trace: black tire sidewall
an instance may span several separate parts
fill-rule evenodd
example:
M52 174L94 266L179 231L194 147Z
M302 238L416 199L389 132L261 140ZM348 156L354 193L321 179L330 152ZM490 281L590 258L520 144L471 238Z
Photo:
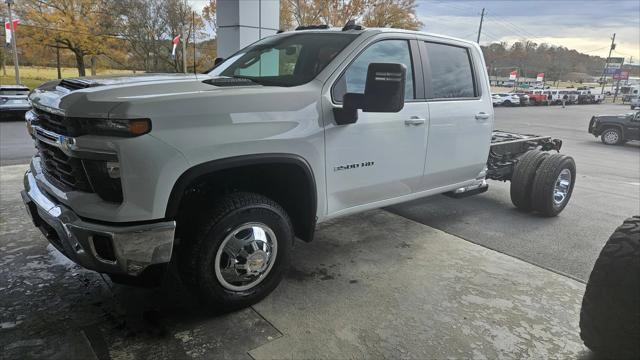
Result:
M550 217L558 215L566 206L570 200L574 187L576 179L576 168L574 160L571 157L559 154L553 154L545 159L540 166L539 170L544 167L545 163L553 161L558 163L552 171L542 172L537 173L534 182L532 193L534 210L543 216ZM571 173L571 183L564 201L558 206L553 200L553 192L556 180L563 169L569 169Z
M511 180L510 191L510 197L513 203L519 210L526 211L532 211L531 192L535 176L537 169L548 155L548 153L537 150L532 150L528 152L519 160L514 169L514 173Z
M201 253L196 264L196 274L199 292L206 301L223 305L227 309L232 309L245 307L258 301L275 289L282 279L288 268L293 235L290 225L286 217L278 209L265 205L255 205L238 209L226 215L208 231L202 240L204 242L200 249ZM221 286L215 274L214 263L217 251L224 240L229 233L243 224L252 222L263 223L275 233L277 244L277 254L274 264L266 278L254 287L244 291L233 291Z

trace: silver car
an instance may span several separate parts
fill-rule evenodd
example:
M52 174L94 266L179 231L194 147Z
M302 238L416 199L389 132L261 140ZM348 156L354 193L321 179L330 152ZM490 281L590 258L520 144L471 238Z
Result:
M28 99L29 88L19 85L0 85L0 119L24 119L24 114L32 107Z

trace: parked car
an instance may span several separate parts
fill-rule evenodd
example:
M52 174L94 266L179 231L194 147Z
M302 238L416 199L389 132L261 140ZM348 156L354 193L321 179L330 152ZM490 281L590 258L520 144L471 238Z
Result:
M35 224L56 248L80 265L110 275L114 281L128 282L152 276L173 260L185 284L212 306L229 309L250 306L274 290L287 271L294 239L312 241L316 224L336 217L437 194L462 197L487 191L487 179L511 181L512 202L520 209L548 217L558 215L570 200L576 175L574 159L558 152L563 142L548 136L523 135L493 130L494 113L485 61L478 43L420 32L389 29L366 29L348 24L343 30L298 30L267 37L241 50L205 74L190 75L176 74L66 79L37 88L30 96L34 109L25 116L38 150L24 178L23 200Z
M545 91L536 89L537 90L530 91L529 94L529 103L533 105L547 105L548 103L548 98L546 94L544 94L544 92Z
M496 94L493 94L492 97L492 102L493 106L498 106L502 105L504 101L503 98Z
M519 100L519 105L521 106L525 106L529 105L530 100L530 96L527 93L523 92L517 92L516 95L518 96Z
M638 107L640 107L640 96L637 95L635 96L630 97L630 106L631 110L633 110Z
M19 85L0 85L0 119L24 120L24 115L31 107L28 98L29 88Z
M608 145L615 145L622 144L631 140L640 140L640 111L637 112L618 115L603 115L593 116L590 121L588 131L596 137L600 136L602 142Z
M499 96L503 99L503 101L502 105L507 106L512 106L519 105L520 103L520 99L517 94L511 93L497 93L499 94L495 94Z

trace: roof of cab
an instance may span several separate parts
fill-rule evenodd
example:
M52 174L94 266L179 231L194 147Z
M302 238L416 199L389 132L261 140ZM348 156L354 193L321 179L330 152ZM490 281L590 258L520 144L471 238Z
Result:
M325 29L304 29L291 31L287 31L280 34L289 34L299 32L312 32L317 33L338 32L342 32L354 34L371 33L402 33L419 35L423 35L449 40L454 40L470 44L476 44L475 42L464 39L454 37L445 35L426 32L413 30L409 30L393 28L364 28L360 30L347 30L343 31L341 27L332 27Z

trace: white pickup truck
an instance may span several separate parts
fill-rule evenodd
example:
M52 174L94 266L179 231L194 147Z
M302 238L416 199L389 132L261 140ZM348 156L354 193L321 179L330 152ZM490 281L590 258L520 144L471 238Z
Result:
M441 193L456 197L480 193L487 189L486 179L512 180L512 199L517 208L555 217L568 203L576 176L572 158L546 150L560 150L561 141L545 137L493 131L493 113L489 81L481 49L476 43L420 32L385 29L366 29L350 24L342 29L306 28L265 38L237 52L205 74L153 74L129 77L67 79L43 84L29 96L34 108L25 117L38 151L25 175L22 197L34 221L53 245L76 263L124 282L153 277L171 261L175 261L184 281L208 302L229 308L248 306L265 296L279 284L288 266L294 239L312 241L316 224L328 219Z

